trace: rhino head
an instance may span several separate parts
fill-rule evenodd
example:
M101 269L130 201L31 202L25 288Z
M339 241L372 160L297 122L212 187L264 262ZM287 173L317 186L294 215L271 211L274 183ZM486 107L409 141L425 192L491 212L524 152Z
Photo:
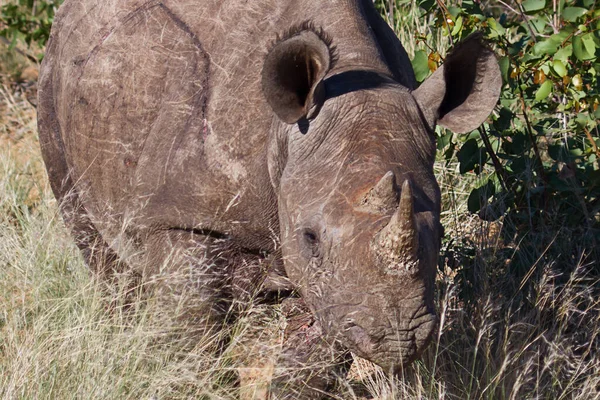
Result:
M335 67L335 55L330 42L319 30L303 29L277 42L267 55L262 74L263 93L274 113L268 156L269 175L278 196L282 251L286 272L327 334L339 340L351 351L389 370L397 370L418 356L430 340L436 324L433 300L433 288L442 230L440 223L440 191L433 172L435 153L434 125L440 124L459 133L476 129L489 115L498 99L501 81L496 58L475 35L459 45L438 70L415 91L396 83L389 73L365 68Z

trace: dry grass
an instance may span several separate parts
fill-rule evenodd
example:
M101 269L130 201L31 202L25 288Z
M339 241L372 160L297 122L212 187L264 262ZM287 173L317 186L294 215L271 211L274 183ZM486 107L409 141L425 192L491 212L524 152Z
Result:
M233 326L216 333L186 335L191 327L181 324L184 299L166 308L156 296L124 294L128 285L124 277L117 290L108 291L91 276L62 224L43 169L36 136L35 110L6 83L0 90L0 399L221 399L238 398L237 373L259 376L252 385L243 388L245 398L260 398L265 386L261 368L253 369L252 361L261 356L268 361L277 349L282 322L277 307L250 306ZM509 274L496 274L508 255L516 254L520 244L504 244L498 234L500 224L481 221L466 212L465 200L470 183L459 177L454 165L437 167L444 198L443 222L453 242L446 247L447 267L439 274L437 306L441 321L435 340L422 359L406 369L401 377L390 377L366 361L357 360L350 378L342 380L340 399L359 399L354 389L360 380L372 397L379 399L600 399L600 285L586 258L589 249L577 248L578 240L566 232L559 232L550 247L524 254L531 259L531 274L526 275L527 281L512 282ZM571 266L557 265L551 254L574 253ZM471 263L468 278L458 265L466 259ZM550 235L554 232L532 233L529 239L535 244L536 235ZM214 347L228 339L222 352L214 352Z
M261 337L250 328L258 327L269 313L269 321L278 322L271 310L257 308L245 314L230 332L219 332L220 336L230 335L236 338L218 357L212 349L221 338L208 334L191 339L180 333L186 328L177 317L184 311L174 303L171 309L156 306L157 298L125 295L126 282L121 282L120 290L108 291L90 275L60 218L44 172L36 136L35 111L24 99L14 96L5 85L0 91L1 104L0 159L0 399L136 398L231 398L234 385L225 383L232 380L234 368L232 354L241 353L243 338L249 335Z

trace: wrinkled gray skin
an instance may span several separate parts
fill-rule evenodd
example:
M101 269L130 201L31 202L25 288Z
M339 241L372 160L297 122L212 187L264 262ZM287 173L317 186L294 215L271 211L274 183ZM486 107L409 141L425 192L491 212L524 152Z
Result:
M234 299L243 299L259 290L297 289L311 313L314 331L342 355L349 350L390 370L397 370L419 355L434 330L433 284L440 239L440 192L433 174L435 147L433 129L437 122L459 133L473 130L489 115L497 99L501 82L495 58L475 37L457 48L438 71L418 89L407 54L368 0L295 1L285 0L162 0L66 0L57 16L40 76L39 123L42 150L54 193L61 202L63 215L92 268L100 274L127 267L145 278L161 273L167 260L174 270L185 264L197 269L201 284L194 289L212 305L206 312L218 315ZM337 355L320 356L322 339L287 349L288 359L324 360ZM214 261L209 268L200 266L206 253ZM315 385L322 390L329 380L316 380Z

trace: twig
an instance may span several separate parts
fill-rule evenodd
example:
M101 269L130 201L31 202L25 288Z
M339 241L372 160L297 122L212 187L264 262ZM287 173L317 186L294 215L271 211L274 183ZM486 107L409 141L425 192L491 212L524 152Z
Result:
M436 0L438 7L442 13L443 15L444 20L444 24L446 25L448 32L448 38L449 36L451 46L454 46L454 42L452 36L449 24L448 25L447 17L449 14L447 7L443 4L443 0Z
M516 14L520 14L520 12L511 7L511 6L502 0L497 0L497 1L510 10Z
M435 53L436 54L439 56L442 63L442 65L444 61L445 63L445 57L444 57L440 54L430 45L429 45L427 41L422 40L421 43L422 43L429 49L431 53Z
M594 151L598 158L600 158L600 150L597 145L591 134L588 130L587 128L583 127L583 129L594 150Z
M545 187L548 187L548 182L542 162L540 153L533 131L531 124L527 115L527 109L526 104L524 99L524 95L520 75L518 77L519 97L521 104L523 116L525 121L528 135L536 158L535 163L538 170L538 173ZM545 209L548 202L548 191L544 189L542 200L541 209ZM527 206L531 209L531 204ZM531 212L530 214L530 220L531 218ZM528 195L529 197L529 190Z
M584 31L580 29L570 33L562 42L560 47L564 47L572 38L574 36L580 35ZM587 21L583 24L586 28L587 27L593 23L600 19L600 15L599 15Z
M491 158L494 165L495 170L499 178L501 185L504 190L508 192L507 183L506 185L507 179L506 173L501 163L491 145L486 129L482 126L478 128L478 129L487 151Z
M536 33L530 23L529 20L525 14L523 7L521 3L522 2L517 2L518 6L519 12L529 31L530 31L531 37L535 44L536 42L537 44Z
M396 29L395 22L395 13L394 9L395 1L393 0L388 0L388 6L389 10L388 13L390 21L390 25L395 29Z
M545 183L547 183L547 179L543 167L540 153L531 124L527 115L527 109L525 101L522 87L520 77L518 78L519 88L519 98L521 103L522 113L526 124L527 132L531 142L534 153L536 157L540 176Z
M559 31L558 26L559 22L558 17L558 9L557 0L553 0L553 7L552 26L553 30L556 35Z

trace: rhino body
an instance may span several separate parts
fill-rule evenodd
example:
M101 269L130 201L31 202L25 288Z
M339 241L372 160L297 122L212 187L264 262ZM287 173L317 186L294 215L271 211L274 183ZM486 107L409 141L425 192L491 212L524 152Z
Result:
M418 89L407 54L369 0L296 1L286 0L102 0L66 0L57 14L40 76L39 107L40 141L51 184L66 221L93 271L108 274L112 269L129 268L147 278L164 272L164 266L198 268L202 283L195 289L208 303L207 314L219 316L233 299L245 299L261 290L295 290L300 293L322 335L344 355L349 350L392 371L415 359L426 345L434 328L433 285L440 240L440 192L433 174L435 152L434 129L436 122L462 133L476 128L490 113L498 97L501 80L494 56L474 37L456 48L443 67ZM327 379L315 382L326 386Z

